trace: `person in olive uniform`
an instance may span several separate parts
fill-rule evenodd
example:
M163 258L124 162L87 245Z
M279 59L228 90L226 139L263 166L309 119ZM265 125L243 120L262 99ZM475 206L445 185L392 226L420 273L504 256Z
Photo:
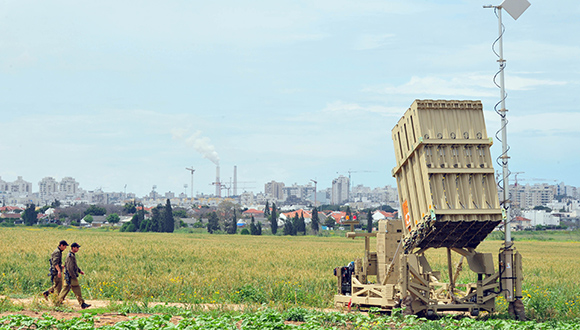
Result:
M67 248L68 244L65 240L61 240L58 246L51 255L50 262L50 272L51 280L53 284L51 288L43 292L43 296L47 301L50 293L55 293L58 297L62 289L63 277L63 271L64 271L62 263L62 252Z
M59 299L59 304L63 304L62 303L71 289L75 295L82 309L88 308L92 305L86 303L82 297L81 288L78 279L78 275L80 274L84 275L85 273L78 267L76 259L76 254L80 248L79 244L75 242L71 244L71 250L68 255L65 262L65 281L64 286L60 294Z

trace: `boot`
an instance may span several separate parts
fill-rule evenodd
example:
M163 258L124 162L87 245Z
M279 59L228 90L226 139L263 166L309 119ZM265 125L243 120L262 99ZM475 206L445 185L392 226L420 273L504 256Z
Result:
M85 309L91 306L90 304L83 303L81 306L82 309Z

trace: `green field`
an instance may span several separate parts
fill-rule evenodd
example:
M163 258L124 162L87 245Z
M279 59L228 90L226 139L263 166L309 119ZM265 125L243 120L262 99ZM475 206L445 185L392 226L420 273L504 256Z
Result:
M0 261L0 294L18 297L36 295L50 286L48 273L48 258L59 240L64 239L70 243L77 242L82 245L77 257L80 266L86 273L81 279L85 298L144 303L152 301L198 304L203 303L254 303L277 308L287 308L295 306L324 308L332 306L335 289L335 278L331 272L335 267L344 265L363 254L363 239L353 240L341 237L212 235L204 233L122 233L113 231L14 227L0 229L0 247L2 254ZM580 242L542 241L517 241L516 246L524 258L524 290L527 315L538 321L580 318ZM430 251L429 256L433 269L446 273L445 250ZM478 250L497 255L501 241L483 241ZM500 314L506 312L506 303L500 299L497 303ZM471 280L466 271L462 281Z

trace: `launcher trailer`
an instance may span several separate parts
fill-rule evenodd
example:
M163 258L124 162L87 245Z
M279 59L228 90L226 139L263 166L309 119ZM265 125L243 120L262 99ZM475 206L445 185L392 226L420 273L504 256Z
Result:
M525 319L522 297L522 259L511 242L507 242L500 248L497 269L491 253L477 253L476 248L501 222L506 223L505 214L499 202L490 149L493 140L487 137L481 101L415 100L392 130L396 162L391 174L396 178L402 216L401 220L380 220L377 231L370 233L354 232L355 222L349 222L351 230L345 235L349 238L363 237L365 241L364 256L343 267L335 268L337 291L334 300L337 305L365 308L377 308L387 311L401 307L404 313L428 316L447 311L467 312L476 317L481 311L496 312L495 299L501 295L509 302L509 312L519 319ZM446 249L447 265L443 272L432 269L426 255L429 249ZM458 281L465 260L475 275L467 278L477 279L470 284ZM376 237L376 249L371 249L371 237ZM451 260L460 259L456 265Z

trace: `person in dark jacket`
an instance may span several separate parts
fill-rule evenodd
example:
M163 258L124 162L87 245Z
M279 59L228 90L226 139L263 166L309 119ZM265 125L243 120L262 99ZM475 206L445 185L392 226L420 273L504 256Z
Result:
M53 283L52 287L42 293L44 297L47 301L50 293L55 293L58 297L62 289L63 277L63 273L64 271L62 263L62 252L67 248L68 244L65 240L61 240L56 248L51 255L50 262L50 270L51 282Z
M62 303L71 289L75 295L82 309L90 307L91 305L86 303L82 297L81 288L78 279L79 274L84 275L85 273L78 267L76 259L76 254L79 250L80 246L77 242L71 244L71 250L68 255L65 262L65 281L64 286L60 294L59 299L59 304L63 304Z

